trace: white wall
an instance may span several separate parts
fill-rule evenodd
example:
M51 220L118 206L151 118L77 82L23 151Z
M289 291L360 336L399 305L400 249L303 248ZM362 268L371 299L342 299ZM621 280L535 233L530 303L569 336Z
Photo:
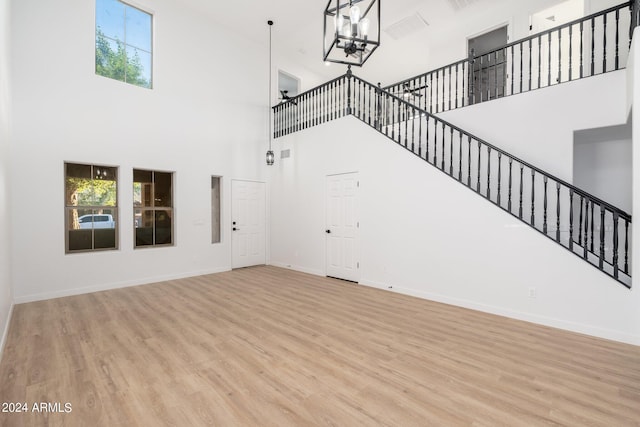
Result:
M10 104L10 89L8 67L9 37L9 0L0 0L0 356L1 356L8 326L12 303L11 277L10 236L11 225L9 215L9 170Z
M155 32L154 90L147 90L94 75L94 1L62 0L55 2L21 0L13 2L11 11L13 96L12 185L11 213L14 232L12 247L14 296L18 302L230 269L230 179L264 180L264 154L267 148L267 50L221 29L196 10L173 0L137 0L135 4L154 13ZM63 165L65 161L119 165L120 249L116 251L64 255L64 220ZM175 247L133 250L132 168L144 168L175 171ZM223 176L222 244L210 244L210 175Z
M360 175L359 206L361 283L385 289L392 286L395 291L603 337L640 344L640 325L629 321L635 317L640 301L640 293L630 291L569 252L462 186L370 128L350 117L278 139L277 148L292 148L292 158L278 162L271 171L271 263L323 275L325 270L324 182L327 174L358 171ZM537 292L537 298L527 297L532 286Z
M574 157L573 184L627 212L632 212L632 153L631 124L576 131L574 135Z
M621 70L542 89L512 96L439 114L445 120L568 182L573 180L573 132L577 130L625 124L628 116L625 111L626 85L625 71Z
M633 215L640 213L640 108L636 105L629 113L629 119L632 126L633 180ZM628 64L629 93L631 100L630 107L640 103L640 67L638 63L640 59L640 27L635 27L630 57ZM631 290L635 295L636 302L635 317L630 318L630 322L640 329L640 286L636 285L639 281L635 280L636 286ZM640 243L640 228L636 225L632 228L633 244L636 248ZM640 261L640 251L637 250L632 252L632 261L635 265L639 265Z

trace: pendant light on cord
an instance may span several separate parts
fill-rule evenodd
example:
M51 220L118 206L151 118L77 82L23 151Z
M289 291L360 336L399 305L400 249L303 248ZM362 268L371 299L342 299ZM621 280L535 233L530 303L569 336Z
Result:
M274 164L275 157L271 145L272 136L271 127L272 123L271 114L272 90L272 36L271 38L273 22L272 20L268 20L267 22L269 26L269 86L268 94L269 92L268 109L268 117L269 127L268 134L269 148L266 154L266 163L270 166Z

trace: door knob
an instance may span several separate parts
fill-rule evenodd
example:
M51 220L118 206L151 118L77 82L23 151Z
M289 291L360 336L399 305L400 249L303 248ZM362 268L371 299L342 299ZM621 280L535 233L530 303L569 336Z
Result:
M331 230L327 229L325 232L328 234L331 234Z

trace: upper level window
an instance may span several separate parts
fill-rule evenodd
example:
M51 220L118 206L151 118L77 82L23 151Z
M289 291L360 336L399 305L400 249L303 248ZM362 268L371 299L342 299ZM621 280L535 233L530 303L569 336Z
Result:
M65 208L66 238L66 253L117 248L117 168L104 166L69 163L65 163Z
M96 30L95 63L96 74L147 88L152 88L152 15L118 0L96 0Z
M134 169L133 174L135 245L137 247L167 245L173 245L173 174L169 172L164 172Z

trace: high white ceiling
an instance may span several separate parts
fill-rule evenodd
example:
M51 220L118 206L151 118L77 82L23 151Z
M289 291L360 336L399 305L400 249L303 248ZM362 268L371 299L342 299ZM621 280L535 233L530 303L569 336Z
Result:
M492 10L496 15L505 14L504 9L524 8L528 11L535 11L563 2L561 0L381 0L381 15L382 25L381 45L362 69L354 69L354 73L373 82L381 81L386 84L444 64L430 61L431 50L443 50L442 42L456 30L472 32L465 36L472 35L474 30L468 24L481 19L487 21L486 28L501 22L491 22ZM323 12L328 0L263 0L245 1L189 0L194 7L207 14L218 24L233 29L250 40L268 46L269 27L266 20L273 19L273 49L320 76L328 78L345 73L345 67L336 63L328 67L322 62ZM417 12L429 25L397 40L383 30L404 19L415 17ZM462 59L463 51L449 54L453 60ZM504 22L504 17L496 18ZM439 58L444 57L439 51Z

